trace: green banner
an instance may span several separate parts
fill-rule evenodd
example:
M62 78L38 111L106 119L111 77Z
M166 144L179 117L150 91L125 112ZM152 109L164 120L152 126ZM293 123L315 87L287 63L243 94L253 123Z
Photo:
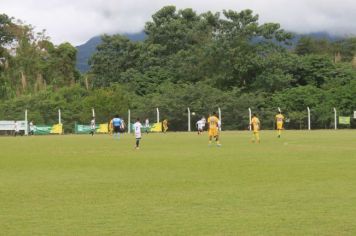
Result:
M56 124L51 126L45 125L38 125L34 127L34 134L37 135L57 134L62 134L63 132L63 125L61 124Z
M142 132L162 132L162 123L160 122L158 123L154 123L148 127L142 126L141 131ZM130 128L131 132L134 132L134 124L130 123Z
M89 125L84 125L76 124L75 127L75 133L78 134L89 134L91 131L91 126ZM95 132L98 133L108 133L108 124L106 123L102 124L96 124Z
M142 132L151 132L151 126L147 127L142 126L141 131ZM131 132L134 132L134 124L132 123L130 123L130 128Z
M39 125L35 126L34 133L34 134L39 135L41 135L50 134L52 129L52 126L37 126Z
M339 116L339 124L350 125L350 117Z
M91 126L89 125L82 125L76 124L75 127L75 133L80 134L89 134L91 131ZM99 125L96 125L96 129L100 128L99 127Z

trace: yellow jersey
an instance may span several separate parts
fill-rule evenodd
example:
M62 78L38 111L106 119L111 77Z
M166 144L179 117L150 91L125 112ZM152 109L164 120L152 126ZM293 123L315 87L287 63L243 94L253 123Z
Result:
M219 120L216 116L210 116L208 119L209 129L216 129L218 128Z
M284 119L284 116L281 114L277 114L275 117L276 122L279 123L283 123Z
M257 117L253 117L251 120L251 123L252 129L254 132L258 132L260 129L260 122L258 118Z

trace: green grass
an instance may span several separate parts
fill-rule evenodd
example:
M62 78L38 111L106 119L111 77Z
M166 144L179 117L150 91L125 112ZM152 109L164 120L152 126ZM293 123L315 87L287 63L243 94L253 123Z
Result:
M356 131L286 131L279 140L274 131L261 132L262 144L250 144L251 133L245 132L223 132L222 137L222 147L208 147L206 134L199 136L193 133L144 134L141 150L134 150L134 137L126 134L119 142L106 135L85 136L0 137L0 235L227 235L356 235Z

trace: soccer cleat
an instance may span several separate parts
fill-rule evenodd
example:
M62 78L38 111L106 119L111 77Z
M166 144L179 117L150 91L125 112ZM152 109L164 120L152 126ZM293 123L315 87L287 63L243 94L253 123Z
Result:
M221 147L221 144L217 144L217 147Z

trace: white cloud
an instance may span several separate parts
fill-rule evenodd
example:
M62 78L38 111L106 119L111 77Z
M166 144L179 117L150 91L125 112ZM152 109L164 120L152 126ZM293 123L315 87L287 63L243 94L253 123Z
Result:
M83 43L93 36L104 33L129 33L141 31L146 21L150 20L151 15L165 5L175 5L179 8L192 8L200 13L209 10L215 12L225 9L240 10L248 8L259 14L261 22L276 22L281 24L285 29L301 33L306 33L316 31L326 31L330 33L345 35L356 34L356 25L353 20L356 10L356 0L300 0L296 1L282 0L212 0L101 0L1 0L1 12L35 26L38 31L44 29L56 44L67 41L77 45Z

